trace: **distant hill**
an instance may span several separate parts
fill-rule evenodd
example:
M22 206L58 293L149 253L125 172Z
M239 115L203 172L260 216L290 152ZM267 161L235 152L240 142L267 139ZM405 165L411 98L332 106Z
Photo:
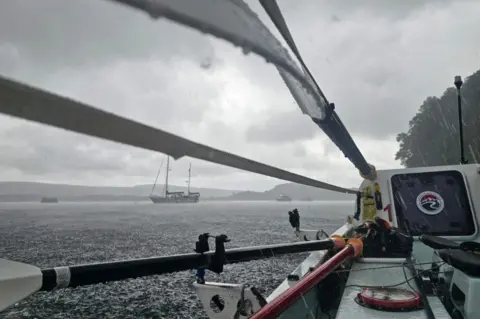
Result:
M0 182L0 202L40 202L42 197L56 197L60 202L71 201L75 202L80 201L147 201L151 191L152 185L138 185L130 187L88 186L61 184L40 183L34 182ZM353 200L355 196L348 194L344 194L291 183L287 183L278 185L271 189L263 192L226 190L211 188L190 188L194 192L201 192L201 200L242 201L254 201L275 200L279 195L284 194L295 200ZM168 190L175 191L187 191L186 187L170 185ZM154 194L161 194L164 185L157 185Z
M253 201L258 200L274 200L282 194L289 196L293 200L332 200L330 201L353 200L356 198L351 194L344 194L340 193L292 183L284 183L276 186L270 190L263 192L244 191L233 194L221 200Z
M57 184L30 182L0 182L0 202L7 202L16 201L39 202L42 197L56 197L61 201L135 201L148 200L153 185L138 185L130 187L112 187L90 186L85 186L62 184ZM196 188L192 187L191 192L201 192L202 198L217 197L228 197L236 191L211 188ZM186 187L170 185L168 190L175 191L187 191ZM159 194L163 191L163 185L157 185L154 193Z

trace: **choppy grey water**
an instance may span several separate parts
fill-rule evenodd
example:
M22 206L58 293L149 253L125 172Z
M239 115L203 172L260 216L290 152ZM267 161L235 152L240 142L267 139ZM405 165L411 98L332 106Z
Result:
M0 203L0 257L45 267L192 252L199 233L208 232L215 234L225 233L232 239L227 248L295 241L294 235L288 220L287 211L296 207L300 210L302 227L314 229L322 228L329 233L342 225L353 209L353 202L212 202L184 205L156 205L149 203L68 203L50 204ZM119 282L35 294L0 314L3 318L207 318L191 285L194 280L195 271L185 271L173 274L147 277ZM225 271L220 276L207 271L207 279L233 283L244 283L255 286L267 296L306 256L304 253L245 263L225 266Z

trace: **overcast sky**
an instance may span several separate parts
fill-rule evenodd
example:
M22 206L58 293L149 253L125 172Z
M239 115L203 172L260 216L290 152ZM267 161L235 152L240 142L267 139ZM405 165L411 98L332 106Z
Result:
M308 117L302 114L273 66L254 55L244 56L240 50L223 41L162 19L154 21L146 15L106 1L94 0L17 0L2 2L0 13L0 73L174 133L195 141L328 182L350 187L360 184L358 174L351 164ZM408 122L428 95L441 95L446 87L452 85L454 75L468 76L480 67L480 1L413 0L399 1L358 1L279 0L287 21L307 64L330 101L335 102L337 111L368 161L381 169L400 167L393 157L398 147L394 136L408 128ZM0 116L0 180L64 182L93 185L133 185L153 182L163 155ZM192 159L193 186L259 190L268 189L281 181ZM172 162L171 184L185 184L189 159ZM256 1L249 1L268 26L272 26Z

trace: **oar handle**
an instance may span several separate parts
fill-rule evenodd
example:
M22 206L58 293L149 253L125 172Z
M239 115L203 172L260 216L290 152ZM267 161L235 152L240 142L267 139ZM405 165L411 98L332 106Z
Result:
M362 253L363 247L363 243L361 239L355 238L349 240L346 246L332 257L324 263L307 275L294 286L285 291L272 301L259 310L257 313L250 317L250 319L271 319L276 318L289 308L304 295L308 293L312 288L316 286L339 266L351 257L357 257Z

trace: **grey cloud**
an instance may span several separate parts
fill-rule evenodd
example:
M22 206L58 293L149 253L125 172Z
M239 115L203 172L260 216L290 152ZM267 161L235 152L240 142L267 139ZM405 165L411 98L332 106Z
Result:
M145 59L152 55L169 61L172 56L182 56L195 59L199 66L223 63L209 39L197 32L164 20L153 21L146 15L106 1L86 0L80 2L56 0L39 1L29 0L18 0L2 5L0 16L0 42L8 43L8 55L18 55L25 61L31 61L35 66L50 67L70 66L92 63L96 65L126 58ZM387 104L376 103L376 97L359 95L347 85L342 90L328 91L327 75L318 60L318 52L326 52L322 48L333 40L318 35L317 28L306 28L301 25L318 19L312 13L325 18L337 14L343 18L335 22L334 37L337 30L341 35L345 27L343 21L360 11L386 18L390 17L389 13L410 13L426 5L441 6L450 1L410 1L401 2L369 1L359 4L354 1L340 2L320 2L302 1L294 6L286 1L279 3L286 12L287 19L302 51L322 88L326 88L327 97L337 102L339 109L347 110L344 121L353 132L363 132L370 129L363 124L367 114L375 109L381 119L399 104L404 108L406 104L413 111L419 104L393 94ZM364 37L371 45L360 48L354 38L358 38L358 33L337 37L344 40L334 42L333 57L324 56L323 60L330 59L334 67L346 60L352 60L352 52L359 51L354 55L363 57L359 63L380 62L372 53L384 55L376 47L394 50L392 43L399 42L401 32L374 29L375 20L367 22L370 35ZM246 59L242 57L236 61L227 59L226 63L240 62L244 71L252 76L252 80L282 90L286 89L272 66L266 66L261 59ZM356 78L349 76L356 82L363 80L373 88L386 85L391 74L395 72L390 65L381 64L366 70ZM387 125L377 124L372 136L382 133L394 134L405 128L402 124L411 117L411 112L404 112L405 117L395 123ZM156 82L144 80L145 74L132 74L133 80L149 84ZM165 108L162 117L167 118L174 107ZM156 96L158 103L171 103L169 99ZM330 19L324 19L324 24L333 23ZM312 43L305 43L304 38L309 38ZM378 28L385 28L388 24L381 24ZM51 18L51 12L55 12L55 19ZM187 88L196 86L188 83ZM314 125L310 124L312 130L316 129ZM383 97L380 102L385 102Z
M102 68L77 69L55 73L46 78L39 86L44 87L53 91L79 100L126 117L157 127L165 129L173 129L178 133L178 126L201 122L204 116L210 109L212 101L218 98L222 88L221 86L212 86L209 82L213 77L191 62L179 60L177 64L166 65L158 62L126 61L122 63L108 65Z
M479 56L480 46L474 33L459 30L474 30L480 28L480 22L475 14L480 8L479 3L470 1L455 1L437 1L365 1L355 4L351 1L340 1L324 3L312 2L304 7L300 5L292 13L290 24L304 58L328 98L336 104L336 108L346 126L353 135L362 135L377 139L395 135L407 128L408 122L426 97L433 94L440 94L451 82L451 77L458 72L459 67L470 72L475 70ZM326 19L318 18L316 28L311 27L312 20L307 18L309 13L318 11L322 17L337 12L342 10L341 21L331 23ZM466 56L460 65L451 62L456 59L455 46L461 47ZM462 16L462 20L452 23L450 16ZM319 33L318 29L328 29L328 32ZM398 15L392 16L396 9L400 10ZM457 34L464 34L461 40Z
M199 177L199 176L203 177L224 176L229 175L236 171L237 170L224 166L222 166L201 161L195 161L195 165L192 168L191 176L194 177ZM184 161L185 163L188 161ZM186 166L185 164L182 166Z
M42 87L50 88L55 92L86 102L101 108L183 136L184 126L196 127L204 121L204 115L209 111L213 101L217 99L222 87L209 85L212 77L191 62L180 60L177 70L185 68L191 71L187 74L177 74L172 65L166 66L161 63L151 63L139 61L129 61L100 68L66 70L46 76L43 83L37 83ZM160 162L154 153L56 129L2 117L0 136L0 149L3 153L0 157L0 166L7 169L13 168L28 175L69 177L75 180L82 179L87 172L92 172L99 176L153 176ZM200 173L202 169L196 169L195 173Z
M296 109L290 111L277 113L273 112L265 122L251 124L246 133L247 141L254 143L265 143L269 144L274 143L286 143L309 139L313 138L320 129L314 124L308 116L302 116L300 110Z
M296 145L294 151L292 155L298 158L301 158L306 157L307 153L305 146L301 145Z
M402 19L406 16L417 10L422 9L427 6L435 6L435 7L447 5L454 2L454 0L408 0L402 1L368 0L358 1L354 0L332 1L321 1L299 0L293 2L286 0L279 2L280 7L293 16L300 17L299 12L313 12L321 14L323 12L330 15L330 19L334 22L338 22L346 18L351 14L360 11L367 11L380 17L386 17L390 19ZM471 1L469 0L460 0L463 1ZM294 10L299 8L301 10Z
M331 21L334 22L340 22L341 20L338 16L334 14L334 15L331 16Z
M453 0L417 0L395 1L369 0L360 2L353 0L346 0L348 1L336 2L330 2L333 8L337 8L337 10L342 11L368 10L373 13L380 16L387 16L395 18L403 18L412 12L423 8L426 6L437 6L435 7L446 5L453 2Z
M17 0L3 2L0 12L0 43L9 43L15 46L25 61L30 61L32 65L45 69L76 65L98 65L109 61L126 58L147 58L151 55L161 55L165 60L174 55L182 55L202 59L213 54L209 39L196 31L162 20L153 20L147 15L109 1L89 0L74 1L58 0Z
M466 1L460 1L454 4L450 0L410 1L396 2L392 1L336 2L303 0L292 2L284 1L280 3L298 46L319 84L331 101L336 103L338 112L346 126L354 136L358 134L375 139L393 136L406 129L409 121L425 97L445 88L449 84L447 76L442 85L437 77L434 84L430 76L446 66L431 57L443 56L444 61L451 52L449 49L451 41L459 32L452 31L445 34L438 34L434 40L429 36L423 38L425 31L437 32L429 26L431 18L436 26L442 18L446 18L445 11L451 11L450 5L454 6L458 12L474 12L470 7L476 4ZM247 59L241 58L234 61L242 65L242 71L259 85L278 93L287 90L272 65L261 65L261 59ZM247 133L248 141L273 142L281 129L271 124L272 120L265 124L253 125ZM474 39L475 35L470 33L467 52L480 52L480 45ZM468 20L473 29L480 27L470 13ZM320 131L314 124L305 124L305 131ZM428 41L436 41L439 50L425 49L424 46L431 47ZM297 105L292 105L290 110L299 112ZM286 138L280 133L277 140ZM342 18L332 20L332 15ZM318 32L328 28L328 32ZM411 70L424 70L423 73ZM272 114L275 107L272 102ZM453 25L453 29L461 26ZM394 113L395 120L391 121Z
M92 175L99 179L109 179L121 177L131 181L133 185L136 181L153 180L162 160L163 155L116 144L88 138L76 134L61 132L51 128L46 128L35 125L28 125L9 130L0 136L0 148L2 152L0 159L0 167L3 172L14 169L25 175L40 179L47 177L53 180L70 180L78 182ZM295 145L288 145L280 148L289 156L277 156L279 148L262 146L251 148L247 151L236 151L239 155L249 157L285 169L294 169L302 166L308 156L314 162L310 154ZM189 162L193 162L192 171L192 178L208 179L237 174L242 171L201 161L186 158L176 161L171 160L172 171L170 175L172 183L182 184L187 176ZM322 169L323 158L315 159L315 165L308 166L316 169ZM162 179L165 173L165 161L161 171ZM252 176L252 180L256 180L260 176Z
M32 124L28 124L15 127L3 132L0 142L2 153L0 160L0 166L11 168L13 167L27 174L36 175L50 174L58 172L66 173L88 171L116 171L125 169L125 164L124 159L115 152L104 152L101 148L97 148L79 135L74 135L70 133L62 134L54 129L42 127Z

